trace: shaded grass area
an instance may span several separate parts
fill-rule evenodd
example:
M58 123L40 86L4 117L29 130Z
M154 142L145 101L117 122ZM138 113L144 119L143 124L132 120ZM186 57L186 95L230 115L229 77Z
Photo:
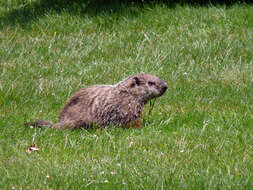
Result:
M229 6L201 6L177 5L173 7L163 4L115 4L115 9L90 12L86 11L85 2L82 8L73 1L62 5L56 1L51 1L52 5L40 4L48 1L15 1L1 2L1 6L0 55L0 163L0 189L20 188L25 189L150 189L250 189L253 185L253 148L253 51L253 11L252 6L245 4L236 4ZM142 71L157 75L169 84L169 88L165 95L158 99L151 114L148 114L149 104L143 117L145 126L140 130L126 130L114 127L92 131L78 130L55 131L48 129L23 129L23 122L35 118L45 119L56 122L60 110L68 98L77 90L88 85L97 84L113 84L129 75ZM27 155L26 150L34 142L41 150Z
M169 0L158 0L160 1L152 0L147 1L137 0L83 0L31 0L27 1L13 0L12 1L0 2L0 12L1 10L0 19L1 27L8 25L16 25L27 26L31 22L36 20L43 16L52 11L59 13L64 12L68 12L69 14L76 15L87 16L85 15L94 16L100 15L106 13L111 16L115 14L124 15L130 15L133 17L137 16L145 6L156 5L161 5L165 6L169 8L174 8L178 5L197 6L202 6L206 7L215 5L222 6L231 6L235 4L242 3L247 3L251 5L250 1L244 0L240 1L236 0L224 0L220 1L212 0L207 1L205 0L200 0L196 1L186 0L175 1Z

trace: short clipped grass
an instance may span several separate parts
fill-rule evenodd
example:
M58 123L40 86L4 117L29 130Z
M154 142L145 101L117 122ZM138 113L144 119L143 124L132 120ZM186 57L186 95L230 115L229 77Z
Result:
M215 5L195 6L188 4L170 6L162 3L144 4L114 2L97 4L83 1L12 0L0 2L0 177L0 189L253 189L253 8L251 4ZM142 71L156 75L168 83L169 87L165 95L156 100L154 108L149 115L149 104L143 117L144 127L139 130L129 130L113 127L91 131L81 130L56 131L49 129L32 129L23 127L23 122L37 118L45 119L56 122L60 111L66 100L77 90L91 84L113 84L128 76ZM29 154L25 151L33 142L40 150Z

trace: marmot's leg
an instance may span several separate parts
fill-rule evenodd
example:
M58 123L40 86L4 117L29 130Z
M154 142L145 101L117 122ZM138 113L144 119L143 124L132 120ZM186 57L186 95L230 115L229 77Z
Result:
M142 128L142 123L140 118L135 121L131 123L126 127L128 128Z

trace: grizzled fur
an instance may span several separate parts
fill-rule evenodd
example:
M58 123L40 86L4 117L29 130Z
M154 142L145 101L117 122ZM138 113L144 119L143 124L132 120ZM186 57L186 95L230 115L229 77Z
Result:
M84 88L75 93L67 102L60 114L59 121L57 124L53 125L49 122L42 120L37 120L31 123L25 123L25 125L31 125L36 127L47 126L58 129L71 128L88 128L94 125L107 126L111 124L125 127L136 126L140 127L140 119L143 107L149 100L161 96L166 91L168 87L166 83L157 77L149 74L139 73L141 74L133 75L114 85L96 85Z

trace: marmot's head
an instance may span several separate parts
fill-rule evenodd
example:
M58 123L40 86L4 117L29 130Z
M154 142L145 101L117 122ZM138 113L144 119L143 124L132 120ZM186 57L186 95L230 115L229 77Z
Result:
M133 96L137 99L139 99L145 103L149 100L153 98L158 97L164 94L165 91L167 90L168 86L164 81L153 75L143 73L139 73L141 74L138 74L131 76L117 84L123 86L122 91L126 92Z

